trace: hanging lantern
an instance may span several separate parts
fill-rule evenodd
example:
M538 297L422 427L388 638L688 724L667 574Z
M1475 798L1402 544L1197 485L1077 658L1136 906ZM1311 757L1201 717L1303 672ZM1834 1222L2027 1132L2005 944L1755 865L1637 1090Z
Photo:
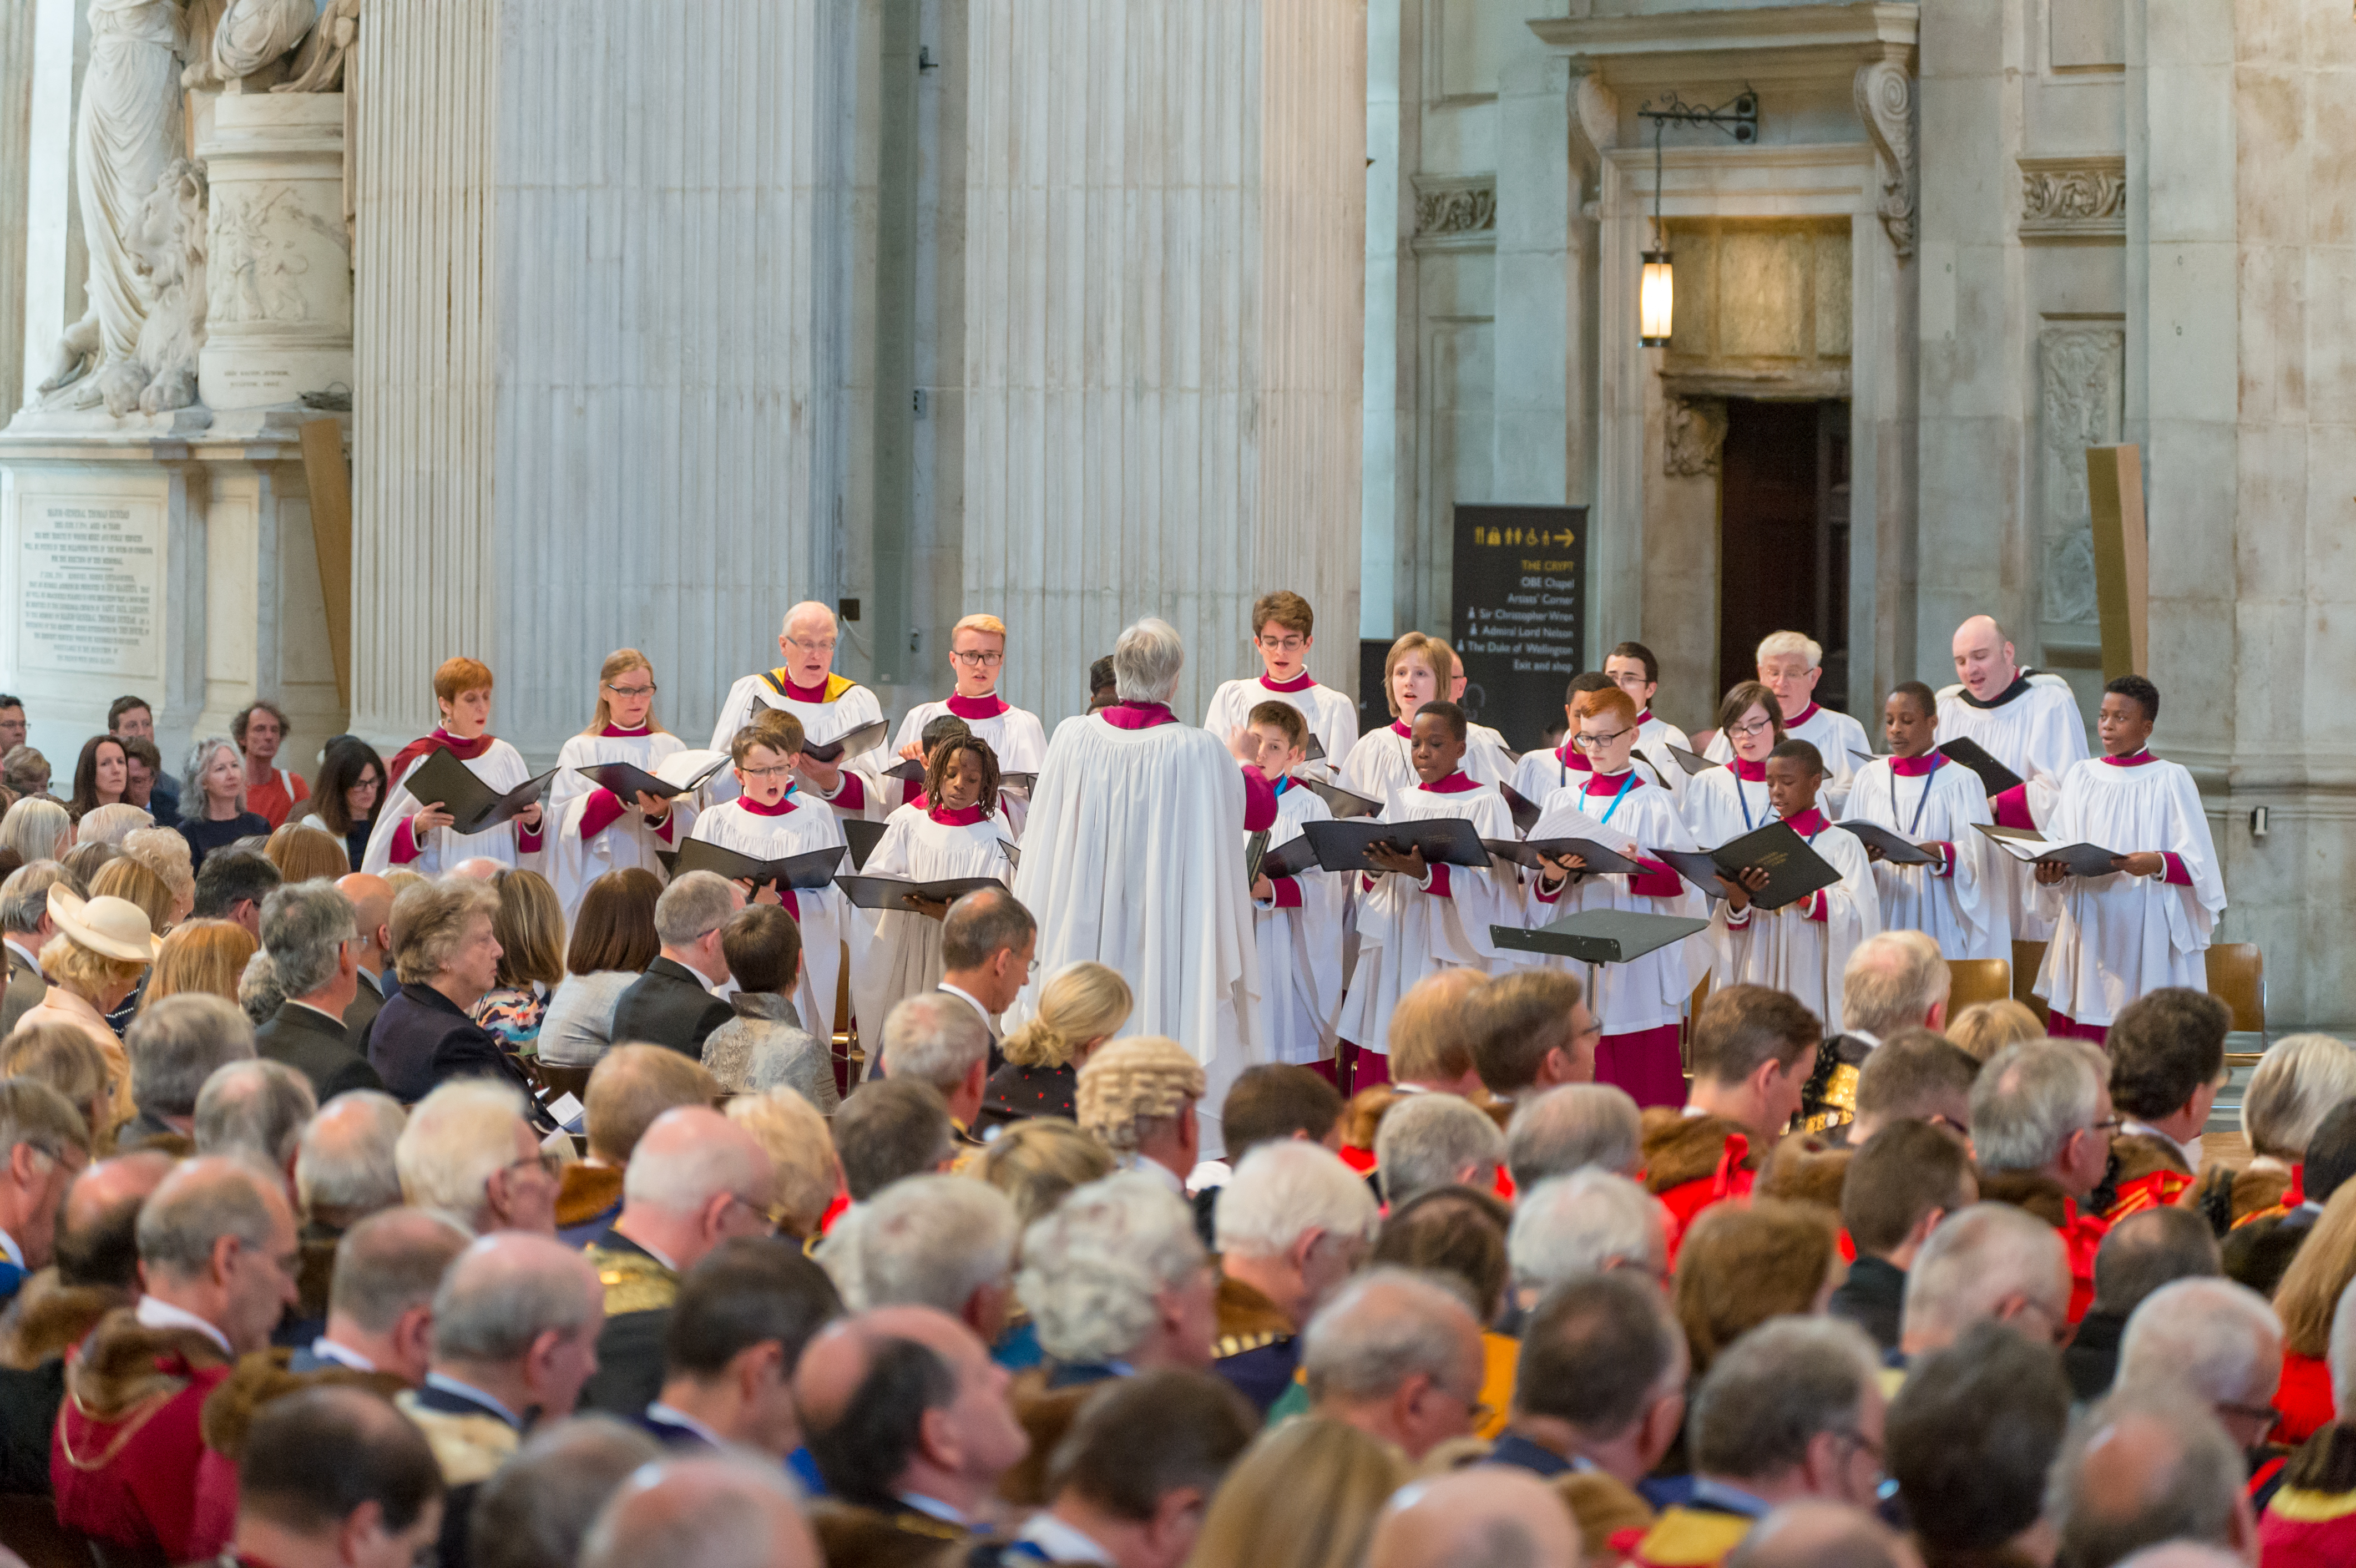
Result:
M1656 250L1644 251L1640 292L1640 338L1643 347L1663 347L1668 345L1672 333L1674 300L1674 277L1670 252Z

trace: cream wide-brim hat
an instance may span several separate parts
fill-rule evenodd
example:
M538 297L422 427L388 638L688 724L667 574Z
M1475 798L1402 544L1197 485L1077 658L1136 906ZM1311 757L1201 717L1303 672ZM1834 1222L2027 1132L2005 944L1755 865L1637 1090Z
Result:
M58 930L82 946L111 959L153 965L163 944L152 934L145 913L136 905L120 897L102 896L85 901L62 884L53 885L48 894L48 912Z

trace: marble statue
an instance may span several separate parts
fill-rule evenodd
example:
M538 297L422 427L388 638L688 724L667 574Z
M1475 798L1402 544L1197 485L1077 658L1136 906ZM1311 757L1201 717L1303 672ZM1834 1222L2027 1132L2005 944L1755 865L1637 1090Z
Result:
M331 92L342 90L348 55L357 39L360 0L327 0L292 64L293 79L272 87L273 92Z
M225 79L248 77L291 52L309 35L321 14L319 0L230 0L214 32L213 58L217 70Z
M138 266L153 290L153 302L143 322L134 359L119 363L98 378L108 411L119 418L134 409L150 415L189 406L198 400L198 356L205 338L208 301L207 263L207 188L204 176L184 158L170 165L144 202L128 240Z

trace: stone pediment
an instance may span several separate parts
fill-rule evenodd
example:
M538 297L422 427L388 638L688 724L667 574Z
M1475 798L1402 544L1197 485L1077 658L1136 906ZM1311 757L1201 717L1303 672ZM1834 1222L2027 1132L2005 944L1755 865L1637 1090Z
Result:
M1845 85L1860 65L1879 60L1912 61L1919 31L1920 5L1869 0L1859 4L1742 6L1532 20L1528 27L1548 48L1588 62L1607 84L1616 87L1642 87L1721 80L1786 84L1814 81Z

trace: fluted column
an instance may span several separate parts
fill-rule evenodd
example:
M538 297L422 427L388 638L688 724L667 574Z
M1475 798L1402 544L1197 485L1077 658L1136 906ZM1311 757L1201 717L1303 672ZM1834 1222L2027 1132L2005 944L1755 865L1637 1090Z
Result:
M1194 719L1216 681L1247 671L1251 601L1279 586L1302 592L1319 613L1313 670L1329 684L1354 685L1358 606L1364 272L1365 5L1355 0L972 0L967 190L964 496L965 587L970 606L996 610L1018 631L1009 649L1008 694L1054 720L1085 706L1087 667L1134 616L1158 613L1178 626L1191 651L1179 711Z
M0 226L0 389L5 389L6 411L14 411L22 392L26 311L27 214L31 153L29 115L35 79L36 8L26 0L0 6L0 213L8 217Z
M657 663L665 720L691 736L708 725L730 679L764 663L788 603L834 597L847 458L843 391L856 228L849 213L852 41L860 8L830 0L384 0L366 5L360 47L356 357L355 729L375 736L410 735L432 717L429 675L438 660L461 652L487 659L498 675L498 729L543 756L587 720L598 660L617 645L637 645Z

